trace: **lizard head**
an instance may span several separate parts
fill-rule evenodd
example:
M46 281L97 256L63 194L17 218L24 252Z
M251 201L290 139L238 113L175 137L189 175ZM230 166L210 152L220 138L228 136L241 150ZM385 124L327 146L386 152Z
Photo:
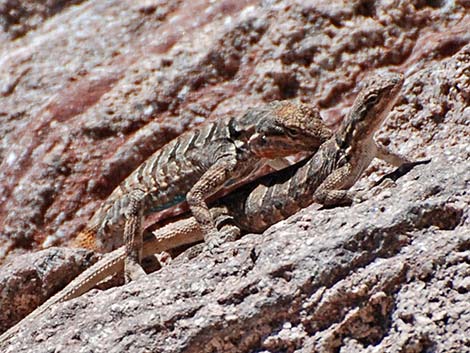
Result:
M321 144L331 137L332 133L330 129L325 125L318 111L308 105L295 103L287 101L279 101L270 103L266 114L262 115L256 123L255 131L248 142L252 150L260 157L269 158L281 157L291 155L302 151L315 152Z
M390 72L383 72L365 81L362 89L353 104L348 115L343 121L342 125L337 131L345 131L342 138L346 144L353 139L357 139L357 135L366 136L372 136L380 127L397 101L401 89L403 85L404 79L402 74Z

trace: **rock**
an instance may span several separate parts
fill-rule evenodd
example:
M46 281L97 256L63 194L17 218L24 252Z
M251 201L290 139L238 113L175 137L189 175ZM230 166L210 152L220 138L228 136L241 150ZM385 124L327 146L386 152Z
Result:
M46 250L15 257L15 260L2 266L0 273L0 306L2 310L0 312L0 330L5 331L13 322L17 322L29 313L31 309L36 307L62 288L80 273L97 261L98 257L84 250L61 248L51 248Z
M247 107L274 99L296 99L318 104L331 125L340 122L365 76L378 69L393 69L405 72L406 80L402 95L377 139L413 159L432 158L431 164L418 166L397 181L371 188L390 168L376 161L354 188L365 192L365 201L352 206L319 211L313 206L259 234L249 234L236 242L224 244L220 253L173 263L143 280L102 292L93 291L80 298L54 307L42 317L22 327L18 336L2 349L8 352L88 351L227 352L275 351L362 352L470 352L469 260L470 60L469 14L465 2L349 2L329 4L314 1L253 4L239 1L162 3L145 0L138 2L69 2L29 26L27 14L15 17L21 31L12 32L4 25L0 50L0 115L3 119L0 128L0 255L10 261L0 269L2 330L8 327L66 283L96 258L83 251L57 248L15 257L19 254L42 247L66 244L113 188L145 158L171 138L203 120L241 112Z

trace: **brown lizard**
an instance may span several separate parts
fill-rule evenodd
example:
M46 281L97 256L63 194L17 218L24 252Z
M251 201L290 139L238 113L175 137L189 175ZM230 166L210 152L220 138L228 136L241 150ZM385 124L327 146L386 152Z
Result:
M77 236L76 245L105 252L111 251L122 244L123 234L126 248L125 274L126 282L146 274L140 266L142 246L142 217L149 213L166 209L186 200L193 215L203 229L206 242L212 247L217 245L217 232L205 200L217 191L238 182L251 175L267 161L279 157L283 157L303 151L313 151L331 136L331 130L324 125L318 112L306 105L285 101L272 103L259 108L250 109L244 114L238 117L230 117L206 124L181 135L164 146L142 164L116 188L94 215L85 230Z
M315 201L329 205L352 203L352 194L347 191L361 175L373 158L377 157L396 165L414 166L430 161L411 162L406 158L388 151L385 147L377 145L373 139L373 135L380 127L396 100L403 82L402 76L394 73L385 73L368 81L356 99L348 115L334 135L322 145L314 156L286 169L266 176L239 189L235 192L215 202L210 209L212 216L220 226L219 230L228 236L237 236L240 228L248 232L262 232L269 226L291 215ZM64 289L52 297L29 315L26 319L30 320L42 314L53 305L80 296L105 278L124 270L125 248L122 247L106 255L99 261L76 278ZM203 240L203 232L193 216L169 224L155 231L152 237L144 242L143 256L146 256ZM0 336L0 344L17 332L19 324Z

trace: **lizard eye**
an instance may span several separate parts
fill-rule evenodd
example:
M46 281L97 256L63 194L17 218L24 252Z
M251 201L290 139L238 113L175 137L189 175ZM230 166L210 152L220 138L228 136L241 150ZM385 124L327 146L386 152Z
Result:
M291 137L296 138L300 135L300 131L299 131L295 129L290 128L286 128L286 134Z
M375 104L377 103L379 99L378 95L371 95L368 101L369 104Z

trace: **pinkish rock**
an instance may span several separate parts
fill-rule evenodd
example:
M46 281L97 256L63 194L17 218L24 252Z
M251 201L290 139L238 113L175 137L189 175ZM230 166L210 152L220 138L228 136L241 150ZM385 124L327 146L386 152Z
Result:
M319 104L327 120L337 125L351 103L363 78L377 69L396 69L407 75L402 95L378 139L412 158L432 157L432 164L418 167L392 185L374 188L366 193L366 201L349 207L318 211L310 208L258 235L247 235L238 242L225 244L220 254L175 262L145 280L103 292L94 292L56 307L21 330L5 351L18 352L74 351L243 352L259 351L378 352L464 352L470 348L468 273L469 232L470 88L470 15L466 1L356 2L301 2L197 1L169 2L147 0L138 2L70 2L56 11L32 11L15 17L17 32L4 24L0 45L0 256L16 263L0 268L2 291L20 294L1 297L4 329L72 278L88 261L83 252L55 248L14 260L14 255L54 244L65 245L117 184L160 145L203 120L242 112L247 107L274 99L294 99ZM376 161L355 188L368 190L390 168ZM34 260L63 270L42 278L39 270L26 267ZM5 21L7 11L0 3L0 17ZM20 300L22 306L15 312L15 300Z

